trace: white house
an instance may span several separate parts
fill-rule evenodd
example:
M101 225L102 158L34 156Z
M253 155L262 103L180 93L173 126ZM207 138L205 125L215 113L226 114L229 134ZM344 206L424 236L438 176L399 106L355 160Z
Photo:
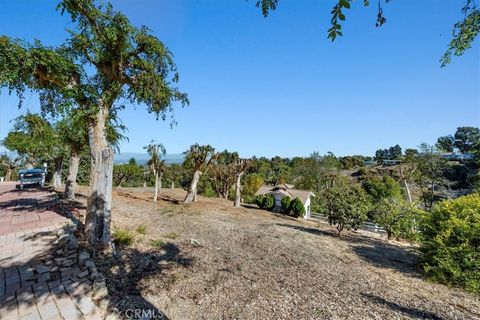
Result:
M276 186L262 186L255 194L255 196L260 195L264 195L271 194L275 200L275 204L274 211L281 211L281 201L283 197L287 196L292 200L298 197L302 202L305 208L305 214L304 218L306 219L310 218L311 206L311 196L315 196L313 192L307 190L303 190L295 189L293 185L285 184L281 184Z

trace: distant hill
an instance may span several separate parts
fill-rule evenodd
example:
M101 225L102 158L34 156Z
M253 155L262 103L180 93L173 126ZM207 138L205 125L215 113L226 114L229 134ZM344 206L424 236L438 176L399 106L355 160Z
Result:
M119 153L121 154L116 154L114 158L114 163L116 164L123 163L127 163L131 158L135 158L135 159L139 165L144 164L149 160L149 155L146 153ZM178 154L167 154L165 157L166 163L171 164L182 163L184 159L184 155L182 153Z

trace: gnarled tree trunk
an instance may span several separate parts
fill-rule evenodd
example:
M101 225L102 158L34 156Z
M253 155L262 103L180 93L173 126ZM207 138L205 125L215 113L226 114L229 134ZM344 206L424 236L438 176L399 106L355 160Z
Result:
M52 180L52 184L54 188L58 188L61 186L62 182L62 171L63 159L63 155L62 157L58 157L54 159L54 171Z
M100 110L97 115L94 123L91 123L89 127L89 142L91 153L92 162L90 184L91 189L87 205L87 210L85 224L85 232L89 243L94 246L101 248L107 247L111 242L110 228L111 216L112 183L113 165L113 151L106 139L105 124L108 117L108 109L100 107Z
M193 179L189 187L184 203L191 203L196 201L197 187L198 182L202 173L200 170L195 170L194 174Z
M170 188L173 189L175 188L175 181L173 180L171 180L171 184Z
M239 172L241 173L237 174L235 188L235 194L234 207L236 208L240 208L241 198L241 177L243 176L244 172Z
M72 148L70 157L69 162L68 175L67 180L65 186L65 191L64 193L65 199L72 201L75 200L75 194L76 180L78 172L80 157L78 150Z

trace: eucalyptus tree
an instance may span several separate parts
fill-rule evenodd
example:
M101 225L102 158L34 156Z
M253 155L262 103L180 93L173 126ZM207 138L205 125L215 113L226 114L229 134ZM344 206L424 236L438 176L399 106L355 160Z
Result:
M61 181L63 160L67 151L65 145L60 138L58 130L46 120L37 114L28 113L16 118L12 129L3 141L3 145L10 150L17 152L23 159L28 169L43 160L53 161L54 167L52 182L54 188L60 187Z
M463 0L463 5L461 8L462 19L453 25L452 38L448 45L447 51L445 52L440 61L442 67L448 65L451 61L452 56L462 56L472 45L480 31L480 10L474 0ZM337 0L331 11L330 27L328 30L328 38L334 41L337 37L343 35L341 23L346 19L345 11L350 9L354 0ZM266 18L270 12L276 10L280 0L258 0L255 5L261 9L263 14ZM376 27L380 27L385 24L387 20L384 14L382 3L387 3L391 0L377 0L378 8L376 20ZM363 5L367 7L370 5L370 0L363 0Z
M147 151L150 157L150 158L147 164L154 174L155 180L154 194L153 201L157 203L158 195L158 189L162 187L161 182L165 168L165 159L161 159L166 155L166 150L162 143L156 143L153 139L149 145L144 147Z
M92 0L62 0L57 7L61 12L69 14L72 21L68 44L59 49L47 48L38 41L33 44L28 44L4 36L0 37L0 84L15 92L22 98L25 87L35 90L57 90L66 98L73 99L84 116L88 126L89 146L92 159L91 174L91 191L88 201L85 229L89 243L101 247L107 246L111 241L110 231L113 159L113 149L108 141L106 124L115 102L120 99L125 99L133 104L142 104L159 119L165 119L168 112L173 110L173 103L178 102L183 106L188 104L187 96L174 85L179 79L172 55L165 45L145 27L138 28L133 26L125 15L114 10L108 2L105 6L98 5Z
M197 189L197 185L201 175L206 172L206 171L214 160L216 159L216 155L215 150L212 146L208 145L204 145L194 144L190 148L185 154L184 167L193 173L192 179L189 186L187 194L184 200L184 203L191 203L196 201Z
M251 161L247 159L242 159L238 158L234 164L235 180L235 192L234 207L238 208L240 207L241 199L241 193L242 189L241 180L242 177L245 173L251 166Z
M78 109L70 108L61 117L56 126L61 141L68 146L70 152L69 157L68 173L64 193L65 199L70 200L75 200L75 189L81 154L85 150L89 148L88 143L88 125L82 113ZM106 131L107 139L114 150L118 151L120 141L129 139L124 134L126 127L120 123L116 114L119 108L113 108L107 123Z
M64 198L70 201L75 200L75 189L78 171L80 160L80 156L83 150L88 144L88 135L86 123L75 113L71 113L56 124L62 141L69 146L69 161L67 178L65 183Z
M235 181L235 164L238 160L239 156L237 152L230 152L226 150L218 153L211 165L210 171L209 173L212 177L215 189L219 195L225 199L228 199L229 192Z

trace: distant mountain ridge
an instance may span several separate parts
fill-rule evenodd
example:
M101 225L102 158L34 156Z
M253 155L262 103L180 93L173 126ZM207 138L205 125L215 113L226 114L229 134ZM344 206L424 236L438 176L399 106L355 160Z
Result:
M149 155L146 153L127 153L129 152L125 153L115 154L114 159L114 164L127 163L131 158L135 159L137 163L141 165L146 163L149 159ZM164 158L167 164L178 164L183 162L184 158L184 154L180 153L181 154L167 154Z

